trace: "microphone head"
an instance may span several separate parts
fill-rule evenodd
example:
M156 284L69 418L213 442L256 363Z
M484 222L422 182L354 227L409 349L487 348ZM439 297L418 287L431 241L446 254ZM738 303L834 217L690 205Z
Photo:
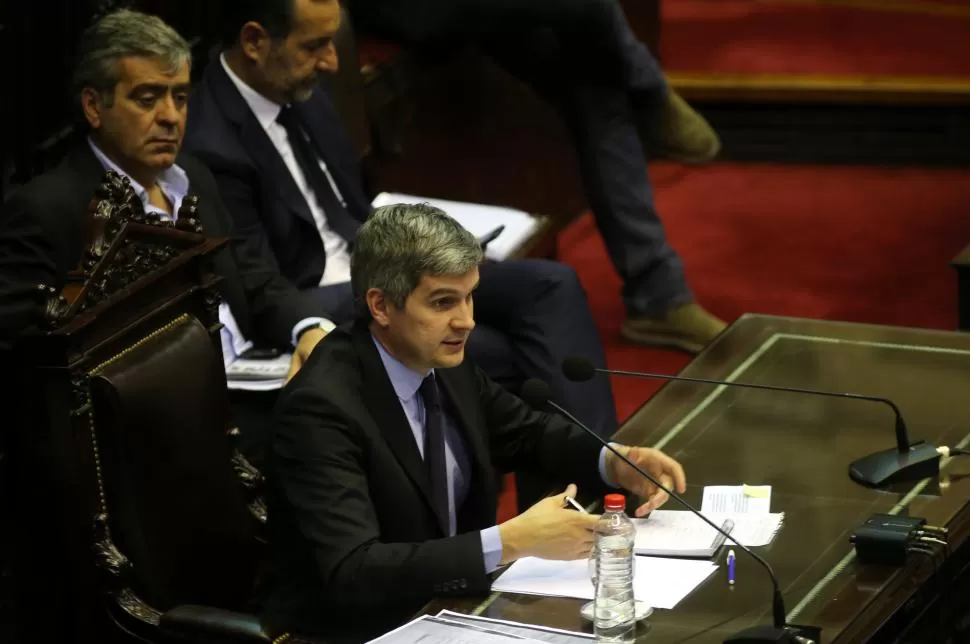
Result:
M587 381L593 378L596 372L594 364L586 358L581 356L570 356L565 359L562 364L562 371L567 380L579 382Z
M520 391L520 397L531 406L536 409L544 409L551 396L551 390L547 383L541 380L533 378L526 381L523 385Z

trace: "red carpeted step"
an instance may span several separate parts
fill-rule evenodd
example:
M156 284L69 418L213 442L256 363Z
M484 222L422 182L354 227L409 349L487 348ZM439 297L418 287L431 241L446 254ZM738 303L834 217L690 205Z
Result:
M662 25L661 48L664 67L669 72L846 76L943 76L970 77L970 0L939 0L813 2L809 0L670 0L662 2Z

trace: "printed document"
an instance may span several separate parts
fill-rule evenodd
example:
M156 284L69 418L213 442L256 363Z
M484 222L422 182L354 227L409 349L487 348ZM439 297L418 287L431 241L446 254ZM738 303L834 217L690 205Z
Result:
M594 598L594 589L590 576L590 563L586 560L556 561L527 557L514 562L493 584L492 591L549 596L570 597L589 600ZM655 608L671 609L705 580L717 569L717 565L708 560L677 559L635 556L634 595L637 600Z

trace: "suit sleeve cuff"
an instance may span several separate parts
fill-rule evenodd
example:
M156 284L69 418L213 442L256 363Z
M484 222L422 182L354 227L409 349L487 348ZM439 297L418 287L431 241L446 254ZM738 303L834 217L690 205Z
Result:
M499 567L502 558L503 548L501 537L498 526L493 526L480 532L484 564L486 574L493 572Z
M608 450L605 446L600 449L598 469L601 480L608 486L615 489L619 489L619 486L614 483L610 478L606 466L606 459ZM610 443L615 447L618 445L614 443Z
M325 331L326 333L330 333L336 326L331 320L320 317L309 317L300 321L294 326L291 338L292 345L295 347L298 343L299 336L309 328L318 327Z

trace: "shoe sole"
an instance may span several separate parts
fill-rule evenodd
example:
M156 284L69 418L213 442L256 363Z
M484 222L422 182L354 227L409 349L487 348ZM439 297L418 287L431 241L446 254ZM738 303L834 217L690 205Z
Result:
M697 155L691 155L679 154L675 152L661 152L656 155L648 155L648 159L656 161L663 160L669 160L685 164L694 165L698 165L711 162L715 160L721 151L721 145L719 140L715 139L713 145L704 153Z
M641 333L629 330L625 328L621 328L621 337L627 341L638 345L651 347L673 349L692 355L697 355L702 351L705 345L681 337L658 334Z

